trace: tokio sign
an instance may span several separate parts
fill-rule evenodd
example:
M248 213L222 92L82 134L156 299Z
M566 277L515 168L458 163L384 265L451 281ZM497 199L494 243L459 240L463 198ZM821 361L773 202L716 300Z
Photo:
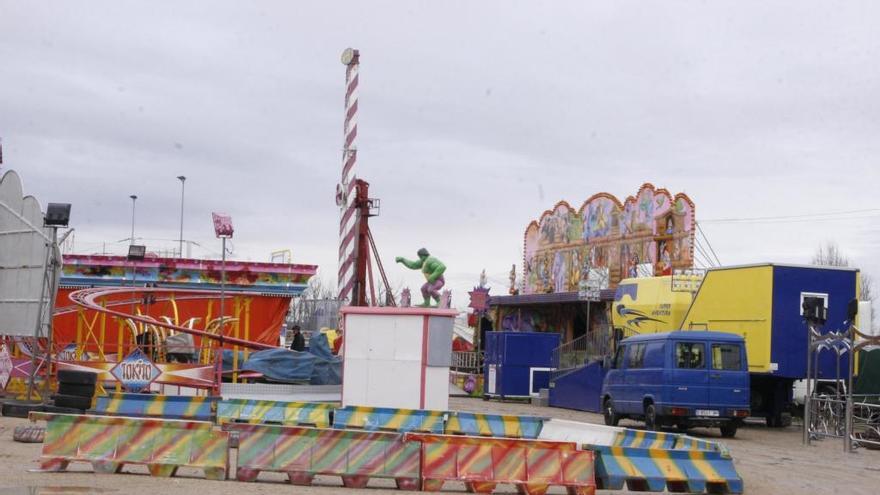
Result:
M122 385L127 390L131 392L139 392L146 388L159 377L161 371L149 358L142 350L136 349L110 370L110 372Z
M61 361L73 361L78 360L76 356L77 346L76 344L69 344L56 354L56 360ZM91 358L87 352L83 351L80 360L86 361Z

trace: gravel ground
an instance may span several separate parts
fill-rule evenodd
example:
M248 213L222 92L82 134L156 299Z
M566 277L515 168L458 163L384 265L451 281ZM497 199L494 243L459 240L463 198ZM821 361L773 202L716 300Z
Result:
M14 426L27 423L24 419L0 418L0 495L71 494L131 494L232 495L281 493L314 494L342 492L352 495L360 493L375 494L394 491L393 484L385 480L372 480L367 490L344 489L338 477L316 477L313 487L298 487L286 484L284 476L272 473L262 473L258 482L252 483L205 481L198 470L181 470L175 478L151 478L143 466L128 466L121 475L94 475L87 463L73 463L69 473L31 473L40 452L40 444L25 444L11 441ZM825 440L806 447L801 444L801 428L770 429L757 425L740 429L735 439L724 439L734 458L737 470L744 479L746 493L754 495L801 494L822 494L873 495L880 492L880 451L857 450L854 454L844 454L841 441ZM449 408L455 410L535 415L596 423L602 422L601 415L582 412L532 406L527 404L487 402L477 399L452 398ZM710 439L719 439L718 430L694 429L693 435ZM448 483L443 490L464 492L464 485ZM513 487L501 484L497 490L502 493L516 493ZM550 492L560 494L566 491L553 487ZM635 427L640 425L623 421L622 425ZM629 493L600 491L597 493Z

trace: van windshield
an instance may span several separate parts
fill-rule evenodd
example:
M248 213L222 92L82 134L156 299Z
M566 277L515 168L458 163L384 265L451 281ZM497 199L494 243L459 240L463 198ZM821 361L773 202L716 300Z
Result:
M612 366L615 369L621 369L623 362L623 358L626 346L620 346L617 350Z
M675 347L676 367L686 369L696 369L705 367L705 345L702 343L694 343L678 342Z
M740 346L733 344L712 344L712 369L717 370L727 370L738 371L742 369L742 364Z

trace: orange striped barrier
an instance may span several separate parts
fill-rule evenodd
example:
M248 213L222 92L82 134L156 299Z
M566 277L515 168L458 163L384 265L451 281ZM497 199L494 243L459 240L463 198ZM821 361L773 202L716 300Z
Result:
M593 452L578 450L575 443L520 439L494 438L407 433L404 440L421 443L421 467L422 489L426 491L439 491L447 480L464 482L469 492L491 493L498 483L514 484L519 492L531 495L543 495L551 485L565 487L570 495L591 495L595 493L594 465Z
M415 490L419 488L419 471L420 445L416 443L405 443L401 434L380 432L282 426L278 425L233 423L224 425L224 429L238 433L238 464L236 478L240 481L255 481L261 471L282 472L288 475L290 483L297 485L309 485L315 475L339 475L345 487L362 488L374 477L394 479L400 489Z
M179 467L202 468L207 479L218 480L225 479L228 460L228 433L214 430L211 422L149 419L103 416L56 414L32 412L29 417L31 421L42 420L48 421L40 460L41 466L40 471L65 471L71 461L90 462L96 473L120 473L125 464L137 464L146 465L153 476L173 476Z

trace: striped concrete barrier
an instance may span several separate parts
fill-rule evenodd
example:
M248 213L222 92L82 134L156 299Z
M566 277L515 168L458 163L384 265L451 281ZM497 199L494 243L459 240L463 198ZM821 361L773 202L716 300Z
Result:
M415 490L419 488L419 443L405 443L401 434L378 432L269 425L228 424L224 427L239 434L237 480L242 481L254 481L261 471L281 472L287 474L290 482L297 485L309 485L315 475L339 475L346 487L363 488L372 477L394 479L400 489Z
M469 492L491 493L499 482L515 485L518 492L533 495L544 495L550 486L564 486L570 495L592 495L595 491L593 456L592 451L578 450L575 443L503 438L467 437L459 436L407 433L405 437L406 442L421 442L421 465L422 489L426 491L439 491L446 481L464 482Z
M199 421L212 421L214 413L213 408L219 397L199 396L179 396L148 394L124 393L112 393L107 396L99 396L93 409L89 411L91 414L134 417L147 417L171 419L181 419Z
M617 433L612 444L613 446L643 448L668 449L672 449L678 439L681 435L671 433L630 429L624 429Z
M373 431L378 430L401 432L412 432L443 433L445 412L441 411L418 410L375 407L348 406L334 411L333 422L333 428L355 428Z
M334 408L331 404L323 403L289 402L266 400L228 399L219 402L217 406L217 420L218 424L235 423L248 423L252 424L269 423L285 425L311 425L324 428L330 426L330 415Z
M173 476L179 467L201 468L208 480L225 480L228 458L228 433L214 430L212 423L207 422L102 416L57 414L34 412L29 416L32 421L41 420L48 422L40 459L41 471L65 471L70 462L90 462L96 473L120 473L125 464L137 464L146 465L153 476Z
M702 493L743 493L743 483L735 469L729 455L716 451L694 450L677 450L658 448L643 448L616 446L587 445L583 446L596 453L595 469L597 487L601 489L620 490L625 486L629 491L660 491Z
M544 419L539 417L489 414L462 412L450 412L445 428L444 433L462 435L536 439L540 433Z
M715 451L723 453L729 452L723 443L704 440L684 435L679 435L672 448L678 450L698 450Z

